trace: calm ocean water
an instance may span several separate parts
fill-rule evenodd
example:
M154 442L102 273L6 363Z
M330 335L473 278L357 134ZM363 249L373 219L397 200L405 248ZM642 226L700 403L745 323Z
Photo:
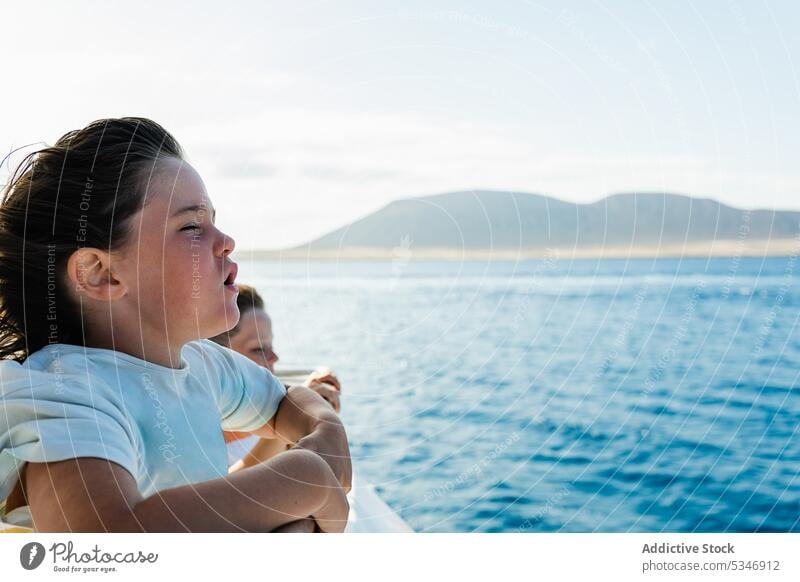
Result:
M277 350L286 366L328 364L338 372L344 387L343 410L357 470L376 485L384 499L418 531L594 531L635 532L800 531L800 277L800 259L569 260L554 258L520 262L441 262L327 263L241 262L239 281L255 284L262 291L274 320Z

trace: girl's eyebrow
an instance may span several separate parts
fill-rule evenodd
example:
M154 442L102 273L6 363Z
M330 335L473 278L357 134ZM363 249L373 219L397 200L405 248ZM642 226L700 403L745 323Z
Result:
M175 217L184 213L191 212L203 212L207 211L207 206L202 204L197 205L192 205L184 207L178 210L172 214L172 217ZM216 210L212 209L211 219L214 223L216 214Z

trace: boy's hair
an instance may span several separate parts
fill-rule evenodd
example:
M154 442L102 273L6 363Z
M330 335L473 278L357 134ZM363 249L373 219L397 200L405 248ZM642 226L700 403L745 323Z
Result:
M237 284L239 291L237 299L237 304L240 314L240 319L247 311L258 309L265 310L264 302L253 286L242 284ZM230 339L239 333L238 323L233 328L217 336L210 338L214 342L230 348Z
M19 165L4 188L0 205L0 358L23 361L31 354L50 343L85 344L80 314L67 293L66 263L73 252L83 246L113 251L125 243L129 235L129 218L144 206L147 186L160 161L166 158L184 159L182 150L176 139L157 123L145 118L128 117L94 121L85 127L65 134L52 146L27 155Z

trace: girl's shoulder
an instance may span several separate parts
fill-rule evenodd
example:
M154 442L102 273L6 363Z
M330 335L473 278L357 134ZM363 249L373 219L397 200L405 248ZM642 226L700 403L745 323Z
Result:
M167 374L172 380L188 373L185 356L179 367L172 368L147 361L127 353L110 349L63 344L52 344L34 353L25 362L24 366L34 369L64 374L81 374L85 376L98 377L118 378L127 373L132 373L137 376L152 374L157 375Z
M281 395L286 392L283 387L267 369L260 366L238 352L206 339L189 342L184 348L183 357L189 362L193 371L201 375L205 381L215 390L236 395L240 398L242 391L262 391L266 387L270 393ZM192 361L195 357L199 361Z
M112 350L102 350L69 344L61 344L57 343L47 345L30 355L21 366L28 369L56 373L63 373L84 372L97 366L100 360L97 355L107 352L113 354Z
M226 348L209 339L200 339L198 340L190 341L184 345L183 352L183 356L195 354L200 355L210 353L218 353Z
M72 401L86 397L101 397L108 391L104 389L107 385L103 374L98 373L95 363L78 353L74 346L65 346L54 344L32 354L22 363L12 360L0 360L0 394L4 398L31 396L38 399L51 397L57 400L65 399Z
M10 360L0 360L0 398L7 400L14 399L22 404L30 398L38 403L48 401L87 406L94 408L121 410L125 408L123 393L130 395L136 392L131 390L121 391L120 386L128 386L144 375L138 370L132 370L133 376L125 374L125 362L118 352L65 344L51 344L32 354L22 363Z
M208 339L201 339L186 343L183 349L182 356L192 369L199 367L206 373L208 365L213 367L219 372L223 374L227 374L234 370L238 370L242 365L241 360L245 358L236 352L217 343Z

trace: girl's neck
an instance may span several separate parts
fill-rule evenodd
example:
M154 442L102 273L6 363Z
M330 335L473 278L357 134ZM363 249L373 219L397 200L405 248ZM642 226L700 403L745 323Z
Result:
M86 337L86 346L113 350L125 353L151 363L171 368L178 368L182 367L181 352L183 345L171 345L164 336L160 339L151 334L146 336L141 334L142 330L135 330L140 333L126 334L94 334Z

